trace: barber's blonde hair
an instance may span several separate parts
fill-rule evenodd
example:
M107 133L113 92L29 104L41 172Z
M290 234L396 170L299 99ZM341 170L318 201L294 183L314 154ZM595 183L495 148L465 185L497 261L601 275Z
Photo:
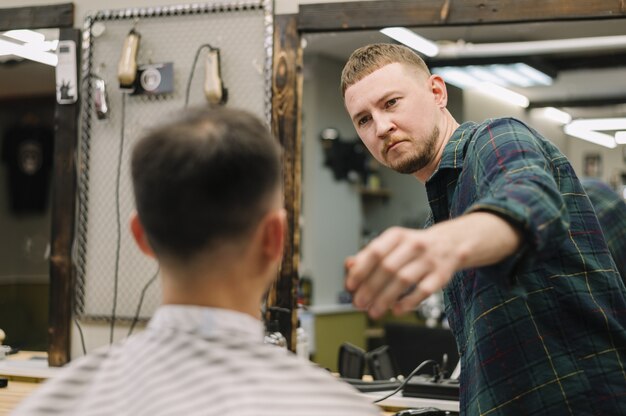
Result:
M379 43L365 46L358 49L352 53L343 69L341 79L341 91L344 98L346 89L368 75L386 65L393 63L401 63L415 68L419 71L424 73L428 78L431 74L427 66L421 57L411 49L405 46L394 44Z

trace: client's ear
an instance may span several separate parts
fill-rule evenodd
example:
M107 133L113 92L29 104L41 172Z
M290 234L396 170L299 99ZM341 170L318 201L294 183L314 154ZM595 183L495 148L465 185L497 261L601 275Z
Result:
M149 243L144 229L141 223L136 211L131 214L130 222L130 226L131 232L137 245L141 251L145 254L150 257L156 257Z
M265 218L263 222L262 241L262 249L264 254L272 261L278 260L282 257L287 228L286 211L282 208L270 212Z

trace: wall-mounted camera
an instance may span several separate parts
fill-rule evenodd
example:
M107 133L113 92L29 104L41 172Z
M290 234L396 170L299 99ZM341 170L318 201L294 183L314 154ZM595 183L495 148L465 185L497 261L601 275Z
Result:
M137 70L137 75L135 79L134 90L131 95L145 94L150 95L166 94L172 93L174 89L174 76L173 65L172 61L167 63L149 64L139 66Z

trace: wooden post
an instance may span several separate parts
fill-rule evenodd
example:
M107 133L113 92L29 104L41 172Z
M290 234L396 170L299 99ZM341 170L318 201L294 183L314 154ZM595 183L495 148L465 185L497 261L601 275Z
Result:
M284 201L287 212L288 230L283 260L278 279L271 289L267 299L267 306L290 310L290 314L276 314L280 324L280 330L287 339L289 348L295 352L297 320L297 297L299 250L300 183L301 179L301 147L300 143L301 131L300 115L301 105L302 78L301 74L302 56L297 28L296 15L275 15L273 51L272 104L272 131L283 147Z
M48 360L50 366L62 366L70 360L70 337L72 317L72 303L75 271L71 259L71 253L74 236L75 204L77 189L76 156L79 105L80 98L73 104L56 104L55 118L56 122L55 133L53 187L51 210L51 240L49 331L49 351ZM76 44L77 75L80 67L80 32L75 28L60 29L59 40L73 40Z

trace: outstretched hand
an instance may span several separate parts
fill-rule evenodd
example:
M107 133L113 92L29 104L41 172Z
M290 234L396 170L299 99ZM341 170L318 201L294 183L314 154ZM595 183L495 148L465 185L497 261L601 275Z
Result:
M347 276L346 281L346 288L353 293L353 301L356 307L366 309L372 318L379 318L390 308L395 315L409 311L430 295L446 285L460 265L462 257L450 239L440 237L428 230L414 230L395 227L388 230L375 239L366 247L353 257L346 259Z
M448 283L456 271L466 268L492 264L513 253L520 244L521 234L507 222L499 217L487 212L475 212L455 219L443 222L424 230L417 230L395 227L388 230L372 241L357 254L346 259L346 289L353 294L353 302L356 307L366 309L370 317L376 319L382 317L389 308L397 315L413 309L422 301Z

